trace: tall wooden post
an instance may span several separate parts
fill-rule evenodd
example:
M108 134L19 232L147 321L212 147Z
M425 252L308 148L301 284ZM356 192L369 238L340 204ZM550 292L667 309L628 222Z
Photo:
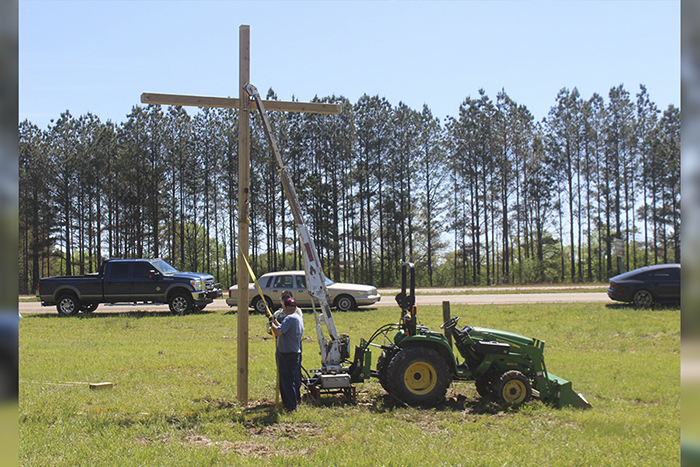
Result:
M248 361L249 353L248 330L249 313L248 306L248 290L249 276L244 256L249 254L249 191L250 129L249 123L250 115L250 101L242 86L250 82L250 27L242 24L239 29L239 97L240 101L239 124L239 143L238 154L239 158L238 203L238 227L239 243L238 266L238 318L237 343L238 347L237 370L237 393L238 401L242 404L248 404Z
M238 347L237 370L237 397L239 402L245 405L248 401L249 315L248 307L249 295L248 291L249 275L244 256L248 256L249 250L250 170L250 99L243 86L250 82L250 25L241 25L239 29L239 98L229 98L151 93L142 93L141 102L146 104L175 105L215 108L234 108L239 110L239 139L238 154L239 158L238 229L239 246L238 259L238 318L237 343ZM339 104L294 102L288 102L276 101L263 101L266 110L331 114L339 114L342 109Z

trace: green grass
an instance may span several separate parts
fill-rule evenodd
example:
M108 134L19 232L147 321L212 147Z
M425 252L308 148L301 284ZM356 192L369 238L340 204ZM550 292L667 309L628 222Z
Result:
M90 318L60 318L55 315L29 315L20 321L20 401L19 406L20 464L24 466L84 466L317 465L427 466L432 465L494 466L509 465L678 465L680 461L680 311L672 307L641 311L626 306L599 304L535 304L506 306L452 306L452 316L461 316L460 323L506 330L545 340L547 365L551 372L566 379L593 404L593 410L555 409L533 400L516 411L481 401L471 383L453 383L445 403L434 409L418 409L397 405L374 380L358 385L358 404L352 405L328 398L318 407L303 403L295 414L277 413L269 403L275 399L275 372L272 340L264 331L264 317L250 316L249 363L249 408L236 403L237 315L220 311L174 318L164 313L112 313L98 311ZM338 331L350 334L353 346L384 323L397 321L399 308L383 308L334 315ZM304 366L309 370L320 365L312 315L305 315ZM420 322L436 330L442 321L442 307L419 308ZM90 390L87 382L116 382L114 389Z

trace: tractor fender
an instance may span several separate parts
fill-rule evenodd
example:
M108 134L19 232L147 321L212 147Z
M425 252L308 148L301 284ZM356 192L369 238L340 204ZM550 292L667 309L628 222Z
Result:
M434 336L420 335L413 336L407 336L400 340L397 344L400 348L417 347L428 347L437 351L443 358L453 374L456 373L456 369L457 363L452 349L444 338L439 338Z

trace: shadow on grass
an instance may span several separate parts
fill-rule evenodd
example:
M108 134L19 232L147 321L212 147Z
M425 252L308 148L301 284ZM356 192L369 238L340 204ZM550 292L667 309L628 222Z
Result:
M225 411L232 415L232 421L243 424L247 426L270 426L278 423L280 413L274 401L264 398L256 401L252 401L243 406L238 401L229 401L222 398L204 399L197 401L204 403L212 409Z
M489 401L482 398L470 399L463 395L450 391L442 402L434 406L414 407L419 410L461 412L467 414L479 415L486 414L510 413L519 411L524 406L515 406L501 405L493 401ZM322 407L326 408L362 406L372 413L383 414L412 407L387 394L383 394L364 399L358 398L357 403L353 403L341 395L323 395L320 400L315 403L307 393L302 396L302 401L313 407Z
M22 319L97 319L118 317L135 318L171 318L175 319L179 318L168 311L150 311L138 310L121 312L99 311L88 313L81 313L70 316L65 316L54 313L35 313L23 315ZM202 310L190 313L187 315L200 315L215 314L215 311Z
M463 395L459 394L448 394L445 400L433 407L417 407L415 408L439 411L449 411L475 415L494 414L509 412L517 412L524 406L517 406L501 405L493 401L489 401L481 398L474 399L470 399ZM404 408L408 408L409 406L390 395L386 394L375 397L374 402L368 405L370 411L377 413L385 413Z
M624 302L613 302L605 305L606 308L613 310L627 310L635 312L638 311L643 311L647 310L652 311L681 311L680 303L675 302L663 303L654 303L651 307L647 308L643 308L637 307L632 303Z

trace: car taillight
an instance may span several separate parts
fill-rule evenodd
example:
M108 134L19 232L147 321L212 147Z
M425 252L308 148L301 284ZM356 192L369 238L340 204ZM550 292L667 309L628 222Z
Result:
M228 295L230 299L232 297L232 293L230 288L228 291Z
M610 288L614 289L618 288L618 285L616 283L612 282L610 282Z

